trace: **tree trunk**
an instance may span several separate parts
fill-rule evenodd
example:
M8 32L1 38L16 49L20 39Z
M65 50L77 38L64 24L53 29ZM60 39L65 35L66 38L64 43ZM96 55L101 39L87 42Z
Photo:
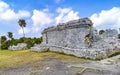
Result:
M22 26L23 33L23 37L25 37L24 28Z

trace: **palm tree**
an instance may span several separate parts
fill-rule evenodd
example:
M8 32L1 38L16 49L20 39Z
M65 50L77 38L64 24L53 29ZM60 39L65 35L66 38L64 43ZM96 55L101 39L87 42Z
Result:
M26 23L24 19L19 19L19 21L18 22L20 27L21 27L23 31L23 35L25 38L24 27L26 27Z
M13 37L13 33L12 32L8 32L8 36L12 41Z

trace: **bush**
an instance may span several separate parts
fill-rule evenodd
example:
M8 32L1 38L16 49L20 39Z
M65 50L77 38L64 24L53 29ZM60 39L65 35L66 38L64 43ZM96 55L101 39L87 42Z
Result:
M7 40L6 36L1 36L0 40L1 38L1 43L3 43Z
M34 44L34 42L33 44L31 39L27 39L23 42L27 44L27 48L29 48L33 46Z
M120 39L120 34L118 34L118 38Z
M40 44L42 41L42 37L34 39L35 40L34 44Z
M6 40L3 44L2 42L1 49L9 49L7 48L11 45L11 41L9 39L7 42Z
M19 39L17 39L21 42L23 42L28 38L22 37Z
M12 40L8 40L2 43L1 45L1 49L8 49L9 46L16 45L19 43L21 43L18 39L14 39Z
M16 45L19 43L26 43L27 44L27 48L29 48L33 46L35 45L33 44L40 44L42 41L42 37L40 38L27 38L23 37L19 39L17 39L7 40L2 43L1 45L1 49L8 49L9 46Z
M24 38L24 43L28 44L27 45L27 48L29 48L33 46L35 45L33 44L40 44L42 41L42 37L40 38Z
M100 30L99 33L99 35L103 34L105 31L104 30Z
M13 39L15 40L11 40L11 45L17 45L19 43L23 43L18 39Z

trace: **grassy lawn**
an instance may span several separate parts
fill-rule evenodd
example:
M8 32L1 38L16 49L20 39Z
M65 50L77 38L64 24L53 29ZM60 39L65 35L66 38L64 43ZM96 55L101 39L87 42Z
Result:
M65 59L72 61L78 60L82 60L82 61L84 60L73 56L70 56L58 53L54 52L43 52L39 53L37 52L32 52L29 50L14 51L8 50L0 50L0 68L13 67L11 66L23 65L28 63L33 62L40 60L45 60L47 58L52 58L50 57L55 58L63 59L67 60Z

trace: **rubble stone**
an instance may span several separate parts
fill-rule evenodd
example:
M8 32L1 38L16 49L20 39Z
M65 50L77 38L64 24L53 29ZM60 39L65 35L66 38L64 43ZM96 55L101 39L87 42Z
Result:
M10 45L8 49L11 50L25 50L27 48L27 44L25 43L19 43L15 46L16 45L11 46Z

